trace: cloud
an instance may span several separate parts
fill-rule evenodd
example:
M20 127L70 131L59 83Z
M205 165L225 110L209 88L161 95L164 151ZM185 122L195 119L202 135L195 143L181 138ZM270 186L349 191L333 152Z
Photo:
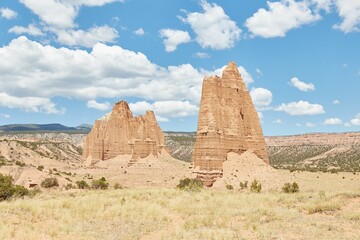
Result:
M101 111L105 111L110 109L111 107L110 103L108 102L100 103L95 100L91 100L87 102L87 107L89 108L93 108Z
M76 26L74 20L77 15L78 11L78 7L70 3L56 0L20 0L21 4L22 3L41 19L45 23L56 28L72 28Z
M330 13L331 12L331 8L333 4L333 0L311 0L310 3L314 5L315 5L315 10L318 11L323 10L327 13Z
M350 123L353 125L358 126L360 126L360 113L359 113L352 119L351 119Z
M236 22L231 20L228 15L226 15L222 7L215 4L210 4L203 0L201 0L201 5L204 12L197 12L187 13L187 16L184 18L179 17L183 22L188 23L196 34L196 41L200 44L202 48L210 48L218 50L221 49L226 49L234 47L235 43L240 39L240 35L242 31L237 27Z
M190 42L191 38L188 32L179 30L169 29L162 29L158 32L160 32L160 36L165 39L164 40L165 49L167 52L171 52L175 51L178 45L181 44Z
M160 122L169 122L169 119L164 117L158 116L157 115L155 116L157 121Z
M143 36L145 34L145 30L144 32L143 28L139 28L133 32L135 35L139 36Z
M314 84L310 83L306 83L299 80L298 78L294 77L293 79L292 77L290 84L295 87L301 91L306 91L304 92L310 91L314 91L315 89L315 88Z
M270 105L271 104L273 95L272 94L268 89L262 88L252 88L250 92L250 94L254 104L257 108L266 107Z
M1 17L6 19L10 20L14 18L16 18L17 14L16 12L8 8L0 8L0 13Z
M58 48L48 45L44 45L21 36L13 40L6 46L0 47L0 90L12 96L19 97L34 97L50 99L54 97L63 97L88 101L101 98L114 98L121 99L134 96L141 98L149 102L176 101L187 102L188 100L191 105L198 106L200 102L203 78L207 75L221 75L223 67L212 71L194 68L191 64L184 64L177 66L160 66L152 62L142 52L135 52L116 46L109 46L98 42L89 51L68 48L64 47ZM251 76L245 77L247 72L245 68L238 67L246 83L252 82ZM186 108L192 113L191 108Z
M309 24L321 19L321 16L317 13L313 13L309 7L309 2L305 1L297 2L293 0L282 0L277 2L267 2L268 10L261 8L249 18L246 20L245 25L252 34L254 36L258 36L266 38L280 37L284 37L289 30L293 29L298 28L302 25Z
M336 99L331 103L336 104L340 104L340 101Z
M338 125L342 124L342 120L341 120L338 118L327 118L329 119L325 119L324 124L325 125Z
M210 54L203 52L198 52L194 54L194 57L201 59L204 59L209 58L212 56Z
M258 76L258 77L263 76L263 75L262 71L258 68L255 69L255 70Z
M116 2L124 2L124 0L19 0L23 4L41 19L47 25L56 29L67 29L76 27L74 20L78 14L79 10L81 6L90 6L88 7L102 6L109 3Z
M10 118L10 115L8 114L2 114L4 113L0 114L0 117L5 118Z
M29 24L28 27L16 26L13 27L7 32L17 34L19 35L23 34L27 34L33 36L42 36L45 34L42 31L33 24Z
M15 97L3 92L0 92L0 106L12 109L19 109L28 112L43 112L51 114L61 114L65 113L65 109L60 109L62 110L57 109L55 104L49 99L48 98L30 97Z
M360 17L360 1L356 0L334 0L339 15L342 19L343 21L339 24L334 25L333 27L342 31L346 33L359 31Z
M282 111L290 115L314 115L321 114L325 113L323 106L319 104L313 104L306 101L302 101L286 103L288 104L283 103L279 106L275 108L275 111Z
M273 121L273 123L278 124L282 124L282 120L280 119L275 119L277 120Z
M152 110L158 116L164 117L179 118L183 117L192 116L198 114L199 109L197 105L192 104L188 101L158 101L151 103L145 101L141 101L141 102L134 103L130 103L129 106L132 111L136 114L143 114L148 110Z
M257 111L259 119L263 119L264 118L263 113L258 111L258 113Z
M106 26L102 26L100 27L95 27L91 28L87 31L81 30L61 30L57 31L57 41L62 44L70 46L78 46L91 47L97 43L102 42L100 43L104 43L113 42L118 36L118 32L113 28Z
M307 122L306 124L306 128L307 127L311 128L316 126L316 124L309 122Z

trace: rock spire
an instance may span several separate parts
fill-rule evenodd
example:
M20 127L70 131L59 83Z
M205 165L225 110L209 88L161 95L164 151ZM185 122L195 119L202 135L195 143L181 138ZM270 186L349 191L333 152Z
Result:
M119 155L132 155L132 161L136 161L136 159L145 157L151 154L157 157L165 147L165 142L163 133L157 122L153 111L147 111L145 115L134 117L126 101L122 101L115 104L111 112L96 121L91 131L86 138L84 143L83 158L85 158L90 165L94 164L99 161L113 158Z
M232 152L239 154L249 151L252 152L265 162L269 162L264 138L258 116L253 104L249 93L234 62L230 62L223 72L222 77L214 76L205 77L203 83L197 134L192 159L194 170L198 178L202 179L206 186L211 186L217 178L222 177L223 169L223 162L226 161L227 153Z

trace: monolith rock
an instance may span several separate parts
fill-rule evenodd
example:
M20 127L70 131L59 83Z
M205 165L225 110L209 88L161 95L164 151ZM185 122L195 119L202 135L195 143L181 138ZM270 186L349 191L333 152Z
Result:
M249 93L235 63L231 61L223 72L222 77L214 76L205 77L203 83L198 123L198 128L192 158L194 173L203 181L205 186L211 186L219 178L223 176L223 162L227 160L227 153L232 152L242 155L241 154L247 151L251 152L268 164L269 161L265 143L258 115L253 104Z
M85 139L83 151L83 158L86 159L88 164L92 165L100 161L107 160L122 155L131 155L130 164L136 162L137 159L146 157L151 154L156 157L160 154L163 149L166 149L164 136L162 131L157 122L153 111L147 111L144 116L138 116L134 117L126 101L122 101L115 104L111 112L96 121L91 131Z

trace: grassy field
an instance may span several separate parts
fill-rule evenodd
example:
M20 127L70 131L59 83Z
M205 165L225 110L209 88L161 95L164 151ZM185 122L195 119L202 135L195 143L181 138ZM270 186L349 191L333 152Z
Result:
M199 192L190 192L174 189L119 189L102 191L88 190L75 190L63 191L55 190L43 193L32 198L18 199L10 201L0 202L0 239L360 239L360 191L338 193L316 192L302 192L294 194L288 194L277 192L251 193L247 191L217 191L209 189L205 189Z

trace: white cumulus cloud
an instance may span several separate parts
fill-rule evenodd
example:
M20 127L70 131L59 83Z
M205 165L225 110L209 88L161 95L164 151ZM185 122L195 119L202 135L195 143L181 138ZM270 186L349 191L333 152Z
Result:
M91 47L95 44L100 42L103 43L113 42L118 36L118 31L113 28L106 26L101 26L99 27L91 27L88 31L80 30L61 30L57 31L57 41L62 44L70 46L78 46Z
M360 126L360 113L359 113L352 119L350 120L352 121L350 121L352 125L359 126Z
M166 117L173 117L177 118L195 115L197 114L199 109L197 105L192 104L188 101L158 101L151 103L144 101L139 101L141 102L134 103L130 103L129 106L132 111L136 114L143 114L148 110L152 110L157 116Z
M295 87L301 91L314 91L315 89L315 88L314 84L310 83L306 83L301 81L296 77L294 77L293 79L292 77L290 84L291 82L291 85Z
M143 28L139 28L133 32L135 35L142 36L145 34L145 30L144 32Z
M331 103L336 104L340 104L340 101L336 99Z
M232 48L235 44L240 38L241 31L236 24L236 22L230 19L230 18L224 11L222 7L215 4L211 4L203 0L202 0L201 5L204 12L196 12L188 13L186 17L181 19L183 22L188 23L196 34L196 41L200 44L202 48L223 49Z
M171 29L162 29L158 32L160 32L160 36L165 39L164 40L165 50L168 52L172 52L176 50L177 46L180 44L187 43L191 41L191 38L188 32L179 30Z
M339 16L344 20L339 24L334 25L334 28L342 31L346 33L359 31L360 17L360 1L358 0L334 0L336 5Z
M27 112L43 112L51 114L63 114L65 111L65 109L57 109L55 104L49 99L48 98L30 97L15 97L3 92L0 92L0 106L12 109L20 109Z
M1 17L9 20L15 18L16 18L17 14L16 12L8 8L0 8L0 13Z
M338 118L327 118L329 119L325 119L324 124L325 125L338 125L342 124L342 120Z
M278 124L282 124L283 123L281 119L277 119L273 121L273 123Z
M22 34L26 34L34 36L43 36L44 34L40 29L33 24L29 24L28 27L16 26L10 28L8 32L20 35Z
M210 54L203 52L198 52L194 54L194 57L201 59L204 59L209 58L212 56Z
M265 107L269 106L271 104L273 95L272 94L268 89L262 88L252 88L250 92L254 105L258 108Z
M95 100L91 100L87 102L87 107L89 108L93 108L101 111L105 111L110 109L111 107L110 103L108 102L100 103Z
M307 122L306 124L306 128L307 127L311 128L316 126L316 124L309 122Z
M261 8L249 18L246 20L245 25L252 34L254 36L258 36L266 38L280 37L284 37L289 30L293 29L298 28L303 25L312 23L322 18L318 13L313 13L309 6L311 4L307 1L282 0L275 2L267 1L268 10Z
M325 113L323 106L319 104L313 104L306 101L302 101L286 103L288 104L283 103L279 106L275 108L275 111L282 111L290 115L314 115L321 114Z

